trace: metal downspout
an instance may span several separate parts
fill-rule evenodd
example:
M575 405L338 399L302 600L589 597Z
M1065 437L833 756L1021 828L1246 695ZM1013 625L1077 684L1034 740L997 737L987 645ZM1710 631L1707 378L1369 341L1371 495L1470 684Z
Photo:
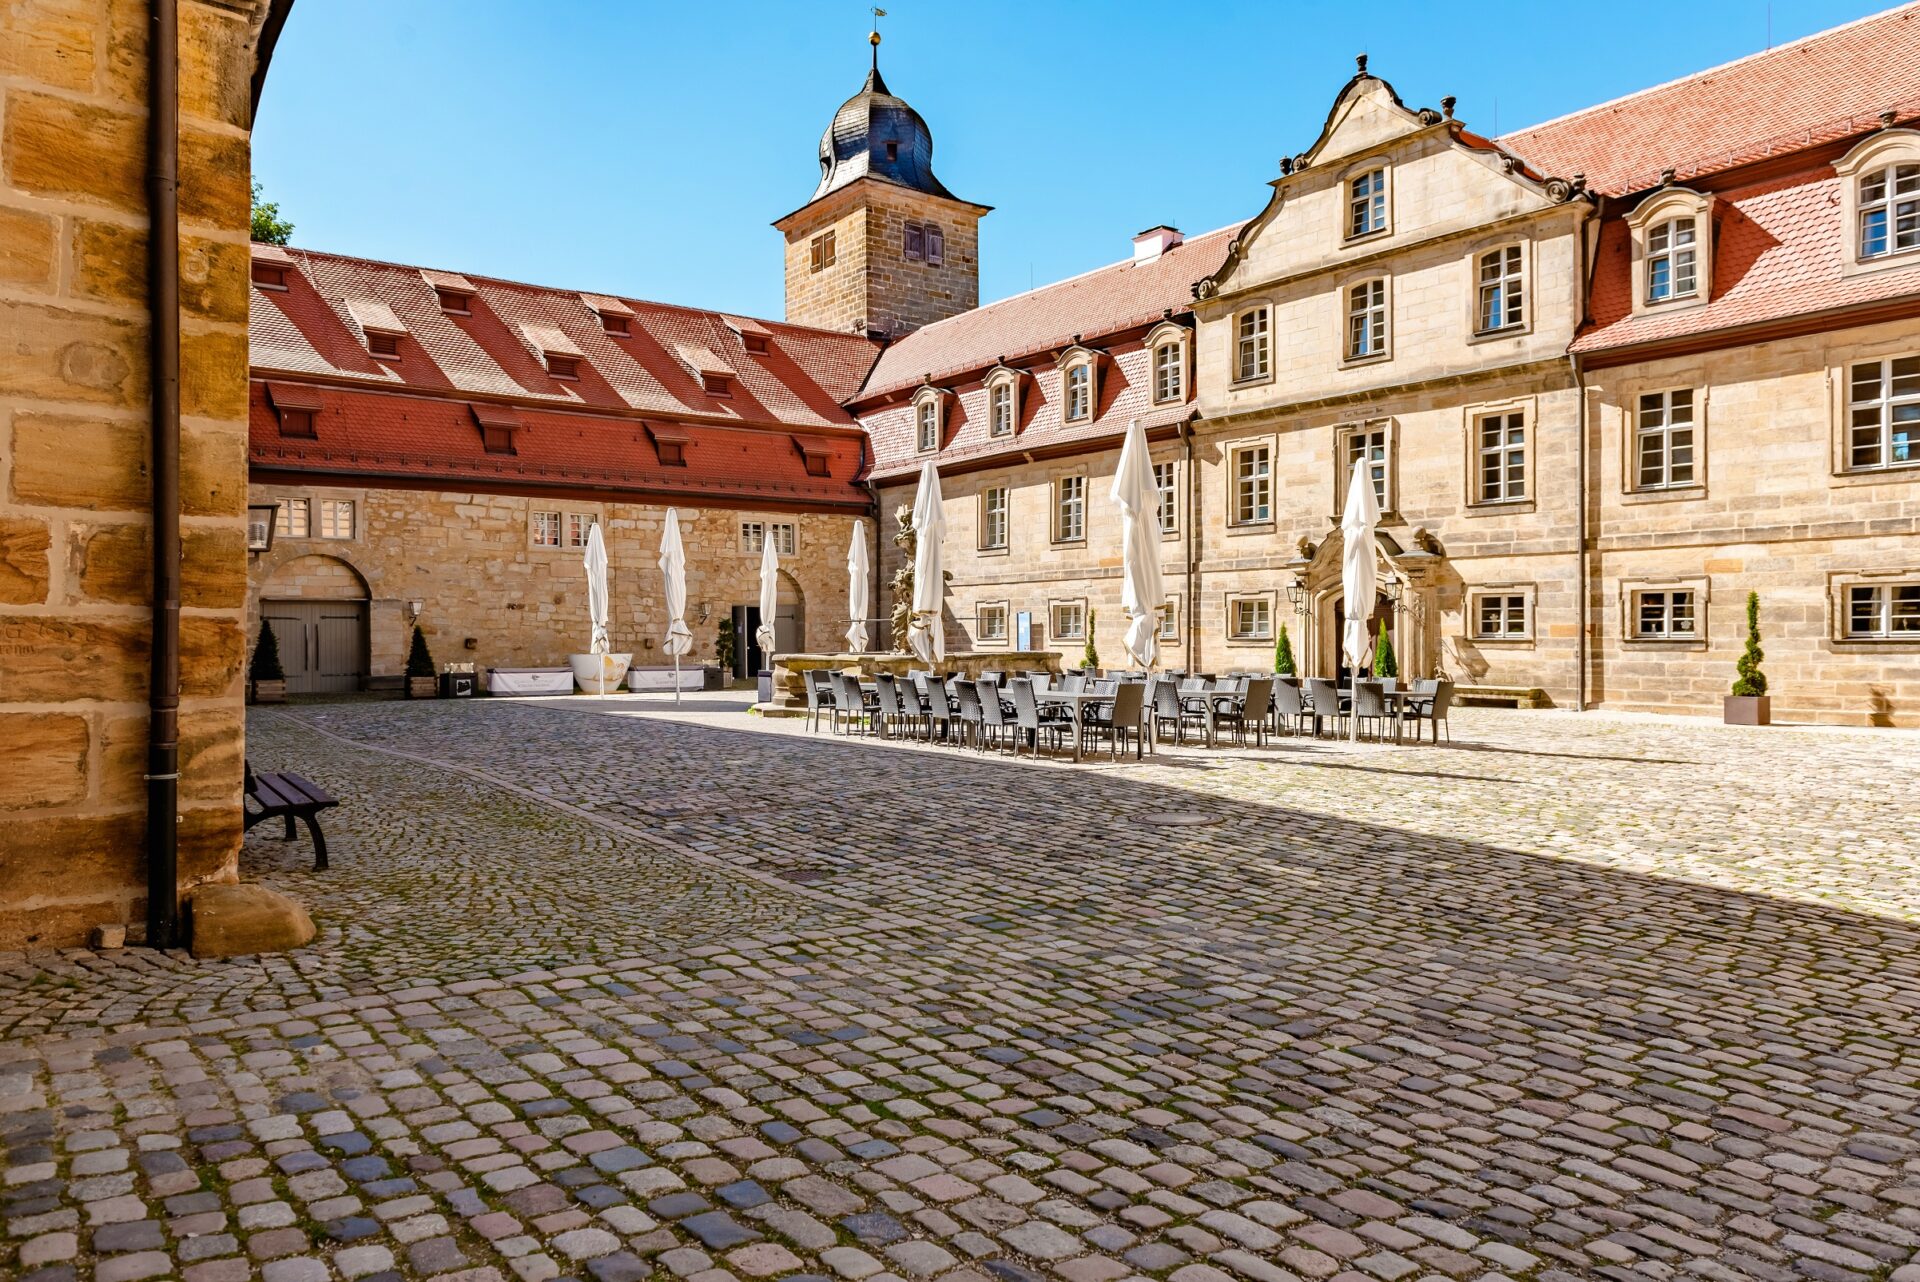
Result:
M1583 373L1577 353L1569 352L1568 357L1577 398L1577 435L1578 455L1576 475L1577 493L1577 612L1578 632L1576 640L1577 682L1576 710L1585 711L1588 706L1589 625L1590 621L1588 534L1588 405Z
M1195 458L1195 441L1192 419L1181 422L1181 436L1184 446L1185 473L1188 483L1186 487L1185 558L1185 609L1187 616L1184 635L1186 666L1190 674L1199 669L1196 659L1197 631L1197 612L1196 583L1199 531L1195 520L1197 483L1194 466Z
M149 260L152 474L152 608L147 785L147 944L168 949L178 944L177 814L179 787L180 598L181 594L180 509L180 301L178 199L178 45L177 0L151 0L149 39L149 125L147 191L150 219Z

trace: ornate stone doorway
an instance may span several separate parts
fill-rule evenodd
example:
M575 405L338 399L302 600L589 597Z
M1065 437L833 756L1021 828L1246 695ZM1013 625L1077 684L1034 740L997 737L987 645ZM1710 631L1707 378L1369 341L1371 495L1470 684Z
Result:
M1390 533L1377 533L1381 589L1368 616L1369 634L1376 637L1384 620L1402 679L1433 676L1440 654L1434 580L1444 556L1429 536L1412 549L1405 549ZM1287 626L1297 639L1296 660L1303 675L1351 678L1340 649L1346 609L1341 578L1343 534L1336 528L1318 545L1303 539L1299 557L1287 567L1294 576L1286 594L1294 615Z

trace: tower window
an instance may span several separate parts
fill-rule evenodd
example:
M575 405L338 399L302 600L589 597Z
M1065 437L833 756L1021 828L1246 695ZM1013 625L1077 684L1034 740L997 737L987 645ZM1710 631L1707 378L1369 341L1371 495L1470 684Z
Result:
M888 162L897 162L899 150L899 142L890 140L885 144L886 152L886 158Z
M944 258L944 235L938 226L929 224L925 227L926 261L933 265L942 265Z
M814 237L810 243L810 270L816 273L834 265L836 261L836 236L834 231L830 230L821 235Z
M925 258L925 229L920 223L909 222L904 225L903 236L903 248L905 257L910 260L919 261Z

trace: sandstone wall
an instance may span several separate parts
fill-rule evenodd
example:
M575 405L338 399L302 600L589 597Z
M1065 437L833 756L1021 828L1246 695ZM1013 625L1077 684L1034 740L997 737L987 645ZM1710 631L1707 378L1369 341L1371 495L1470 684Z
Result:
M145 173L146 6L102 0L13 0L0 8L0 345L8 353L0 365L0 949L80 944L94 923L134 921L144 916L144 788L149 607L150 452ZM181 884L233 877L240 836L242 622L245 602L244 553L249 84L263 2L181 2L182 442L184 537Z
M895 335L978 306L978 212L973 207L871 180L842 189L782 222L787 241L785 254L786 320L842 332L855 329ZM944 255L939 265L905 257L904 226L910 220L938 225L944 236ZM811 242L829 230L835 235L835 264L818 272L812 271Z
M472 661L483 671L490 666L565 666L568 654L586 651L590 639L582 548L534 545L532 512L592 513L601 523L609 557L610 637L614 651L631 651L639 667L670 664L660 648L668 624L658 556L665 507L643 504L390 489L260 484L253 487L256 503L298 497L355 501L356 538L281 538L251 569L248 636L256 635L262 598L345 599L361 596L369 601L370 674L377 679L402 675L411 633L407 602L422 601L421 625L437 664ZM695 647L684 663L713 662L718 625L734 605L756 605L759 597L759 554L741 549L742 521L795 523L796 555L780 557L802 606L803 649L842 649L848 624L846 559L854 517L679 507L686 556L688 617Z

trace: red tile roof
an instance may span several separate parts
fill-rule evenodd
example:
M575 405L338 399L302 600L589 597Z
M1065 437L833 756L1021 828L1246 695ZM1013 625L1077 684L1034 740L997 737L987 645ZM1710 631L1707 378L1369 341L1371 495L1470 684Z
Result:
M1498 145L1546 173L1562 177L1584 172L1592 189L1609 195L1657 186L1662 170L1672 167L1681 182L1781 153L1852 135L1875 127L1881 111L1893 107L1903 119L1920 112L1920 4L1910 4L1498 138Z
M287 291L254 290L251 326L252 363L257 371L312 374L440 393L469 392L535 402L794 427L852 427L853 421L841 405L856 391L873 363L876 346L863 337L774 322L760 323L771 339L765 355L749 355L727 314L628 299L614 300L632 311L631 337L612 338L581 293L302 250L281 251L255 246L256 253L292 262ZM687 348L710 350L737 374L729 397L711 397L679 354ZM360 332L369 316L391 317L407 334L400 361L375 361L366 351ZM577 348L584 358L578 382L551 379L533 348L558 334L566 343L545 350ZM432 283L468 279L474 291L470 316L451 316L441 309Z
M1001 356L1010 361L1070 344L1077 333L1089 342L1157 321L1168 308L1180 315L1190 308L1192 283L1218 270L1235 228L1226 228L1191 239L1149 262L1124 261L996 302L924 327L891 344L882 353L855 402L920 384L929 374L935 384L992 366Z
M315 439L283 438L268 392L283 385L256 379L250 391L250 463L256 471L317 473L332 478L396 479L520 492L532 489L686 497L689 502L749 506L868 506L868 495L857 482L866 452L858 435L846 433L808 435L807 448L828 454L829 477L810 477L792 432L686 423L656 426L650 419L618 418L556 406L509 406L330 384L307 384L319 402ZM479 418L513 425L516 454L488 454L482 449ZM684 443L685 466L662 466L654 436Z
M1722 194L1714 215L1717 231L1708 304L1633 316L1630 230L1622 217L1609 218L1602 229L1591 303L1593 322L1573 343L1574 351L1591 352L1771 321L1920 293L1920 263L1843 276L1849 242L1842 224L1839 180L1830 166L1823 166Z

